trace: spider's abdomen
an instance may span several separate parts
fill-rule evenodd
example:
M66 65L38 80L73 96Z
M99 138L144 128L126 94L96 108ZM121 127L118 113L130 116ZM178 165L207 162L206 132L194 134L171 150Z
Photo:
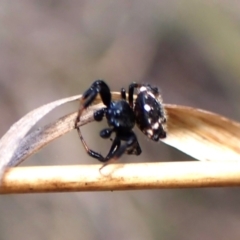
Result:
M140 130L149 138L155 141L159 141L159 138L164 138L166 137L166 133L164 124L166 123L166 118L163 106L161 97L157 89L153 88L149 85L142 85L144 86L140 87L134 107L134 111L136 118L136 122Z
M125 100L118 100L120 101L112 102L109 108L107 110L106 116L109 126L112 126L120 130L124 131L128 131L132 129L134 127L135 123L135 118L133 110Z

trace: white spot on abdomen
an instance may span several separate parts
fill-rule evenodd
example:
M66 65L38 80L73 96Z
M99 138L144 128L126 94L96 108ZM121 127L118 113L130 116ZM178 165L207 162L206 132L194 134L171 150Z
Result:
M148 104L146 104L145 103L144 108L148 113L151 109L151 108Z
M143 92L147 90L148 89L144 86L143 86L141 87L140 88L140 92Z
M153 125L153 129L158 129L159 127L159 123L157 122Z

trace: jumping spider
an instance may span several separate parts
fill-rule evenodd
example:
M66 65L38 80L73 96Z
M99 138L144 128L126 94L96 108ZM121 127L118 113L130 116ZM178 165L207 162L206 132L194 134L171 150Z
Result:
M82 102L76 124L80 121L82 111L91 105L99 93L103 104L107 107L97 110L94 114L95 121L101 121L105 115L109 126L109 127L100 131L100 136L105 139L110 138L112 133L115 132L115 137L113 140L112 145L106 157L104 157L100 154L90 149L87 145L82 135L79 127L77 127L79 135L85 149L90 156L97 159L102 162L107 162L112 159L118 159L123 153L139 155L142 152L135 133L133 132L133 128L136 123L140 130L150 139L157 142L161 138L166 138L166 132L165 127L166 121L166 117L163 106L161 97L157 88L153 87L147 84L130 83L128 90L128 100L126 96L126 91L123 87L121 90L121 100L112 101L109 86L102 80L96 80L86 92L82 96L81 102ZM137 95L136 99L134 99L134 89L136 89ZM121 144L122 140L126 143Z

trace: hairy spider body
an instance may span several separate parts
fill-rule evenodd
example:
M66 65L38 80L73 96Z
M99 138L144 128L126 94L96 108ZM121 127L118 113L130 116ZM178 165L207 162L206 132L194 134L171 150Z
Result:
M112 133L115 133L115 137L113 140L112 145L106 157L104 157L100 154L90 149L87 145L82 135L79 127L77 127L79 135L84 147L89 155L97 159L102 162L107 162L112 159L117 159L124 153L138 155L142 152L136 136L133 129L136 123L140 130L151 140L157 141L161 138L166 138L166 133L165 128L166 118L162 103L161 97L157 88L152 87L147 84L143 84L133 83L129 85L128 94L128 100L126 96L126 92L124 88L121 89L121 99L117 101L111 101L111 93L107 84L102 80L96 80L87 91L83 94L81 102L82 102L82 107L80 107L78 117L76 123L79 121L83 110L87 108L95 99L99 93L102 101L106 107L100 109L94 113L94 117L95 121L101 121L105 115L109 127L100 131L100 136L105 139L110 138ZM137 99L133 99L135 88L137 91Z

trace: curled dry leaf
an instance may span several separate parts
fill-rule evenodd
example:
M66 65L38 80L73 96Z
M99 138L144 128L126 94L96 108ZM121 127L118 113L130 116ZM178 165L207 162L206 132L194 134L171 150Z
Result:
M240 161L240 124L236 122L216 114L206 111L198 109L175 105L165 105L168 115L168 134L167 138L162 140L164 142L199 160L206 161Z
M15 123L14 123L8 131L0 140L0 179L1 179L3 172L7 166L13 166L18 164L13 157L13 156L18 155L17 151L23 140L28 131L41 119L48 113L50 112L57 107L64 104L65 103L77 100L82 96L80 95L76 96L75 96L59 100L53 102L40 107L32 111Z
M186 107L166 104L165 107L168 114L168 137L162 141L174 147L199 160L220 161L240 161L240 124L213 113L197 109ZM50 142L68 132L74 129L75 120L77 115L77 112L65 116L50 124L27 135L27 132L42 118L48 113L60 105L77 100L82 96L80 95L59 100L43 106L29 113L12 126L8 132L4 135L0 141L0 178L6 167L15 166ZM80 125L93 121L92 113L103 106L99 98L97 98L94 104L88 111L84 111ZM120 99L120 93L113 93L113 99Z
M75 128L75 123L78 113L74 112L63 117L59 119L55 122L49 124L32 132L22 139L17 150L14 154L11 161L6 165L9 167L18 165L27 158L37 152L46 145L55 139L67 133ZM89 109L83 113L81 117L81 122L77 126L82 126L92 121L93 121L93 112L102 107L102 104L96 104L96 105L89 107Z

